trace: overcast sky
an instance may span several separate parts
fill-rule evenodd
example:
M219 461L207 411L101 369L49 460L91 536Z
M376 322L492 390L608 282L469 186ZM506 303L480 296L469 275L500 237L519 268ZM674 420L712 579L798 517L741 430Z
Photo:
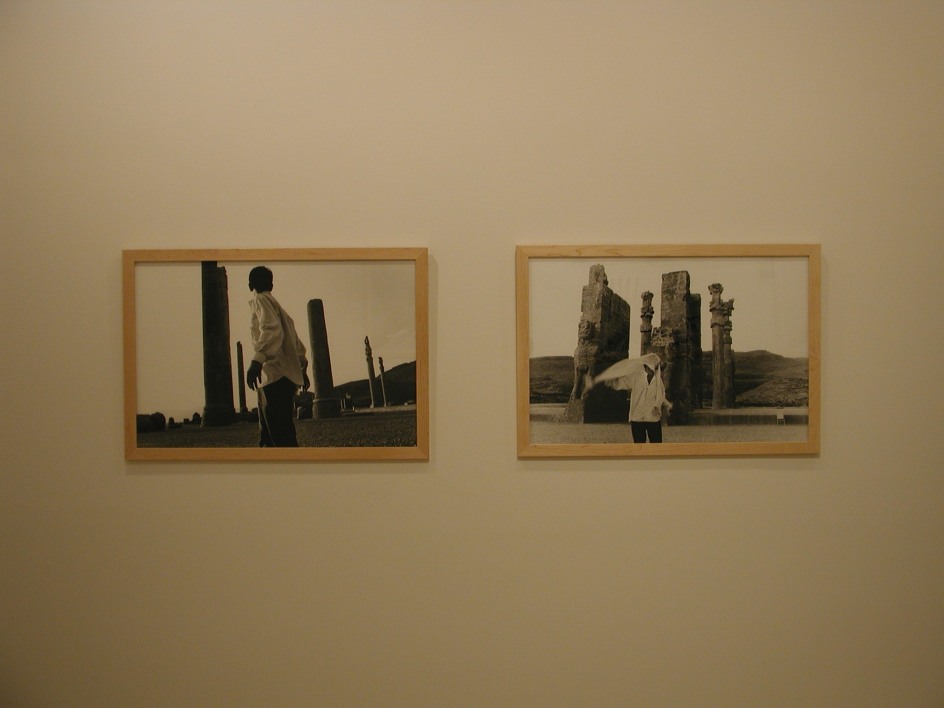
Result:
M702 295L702 349L711 351L709 284L722 283L722 299L735 301L731 320L734 351L768 350L785 356L800 357L808 355L807 258L632 258L603 259L582 258L530 258L529 263L530 356L573 355L577 342L577 330L581 315L582 288L588 284L590 268L598 263L604 265L610 288L628 302L631 308L630 355L639 356L641 295L646 290L653 292L653 327L660 324L662 274L687 269L691 279L691 292Z
M355 262L283 262L265 263L274 273L273 294L293 320L311 359L307 306L309 299L323 299L334 385L367 377L364 337L369 336L373 352L375 372L379 374L378 356L383 358L385 370L416 359L414 264L410 261L361 261ZM137 263L135 272L137 353L138 412L148 413L158 411L178 419L201 412L204 404L202 339L201 264L197 263ZM238 409L236 341L242 342L246 367L253 353L249 330L249 303L248 273L257 263L220 263L227 271L230 310L231 353L234 378L234 403ZM246 390L248 408L256 407L256 393Z

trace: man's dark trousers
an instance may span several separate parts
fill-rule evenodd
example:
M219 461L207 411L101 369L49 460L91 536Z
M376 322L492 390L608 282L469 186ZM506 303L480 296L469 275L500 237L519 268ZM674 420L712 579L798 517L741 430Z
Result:
M648 438L648 442L653 443L662 443L662 431L661 422L657 421L653 422L649 422L631 421L630 425L634 443L646 443Z
M293 400L298 386L288 378L282 377L276 381L259 388L259 399L260 447L297 447L298 445L294 423L294 407Z

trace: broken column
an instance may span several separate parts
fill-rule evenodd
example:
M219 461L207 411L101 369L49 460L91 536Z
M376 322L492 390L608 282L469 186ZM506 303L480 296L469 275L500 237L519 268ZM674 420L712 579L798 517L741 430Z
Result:
M660 306L661 328L660 339L665 342L662 346L666 362L664 373L664 380L667 398L672 404L672 409L669 419L670 423L683 423L687 421L692 404L692 345L690 329L692 318L691 314L690 277L688 271L675 271L662 275L661 308ZM653 346L656 341L656 332L653 330Z
M227 275L224 267L218 267L216 261L203 261L201 270L202 278L202 303L205 405L202 425L206 427L228 425L235 421L230 340Z
M690 346L691 396L691 405L694 410L702 407L704 379L702 362L703 356L701 329L701 309L702 299L700 294L690 292L689 301L689 321L688 334Z
M239 411L240 415L248 414L248 409L246 403L246 393L245 372L243 350L241 342L237 341L238 396L239 398Z
M385 384L385 369L383 359L382 357L378 357L378 361L380 373L379 378L381 393L382 404L385 408L388 404L388 402Z
M666 392L668 398L668 383L671 379L674 369L675 362L677 358L677 346L675 334L671 328L659 326L652 329L650 345L646 353L653 353L658 354L662 362L663 382L667 385Z
M646 291L641 294L643 302L640 316L642 321L640 327L640 357L648 352L651 345L652 337L652 321L654 314L654 310L652 303L654 295L651 291Z
M734 299L731 299L726 302L726 320L723 328L724 332L723 339L724 383L724 407L729 408L735 408L735 389L734 382L735 366L731 332L733 327L731 320L731 314L734 308Z
M720 298L724 288L721 284L715 283L708 286L711 297L709 309L711 313L712 345L712 408L734 408L734 358L731 346L731 328L730 315L733 310L734 300L725 301Z
M595 376L614 363L629 356L630 305L609 288L604 266L597 264L590 268L588 285L583 287L577 346L574 353L574 382L570 398L565 413L565 419L574 422L625 422L628 418L628 397L625 391L616 391L605 386L594 387L584 398L585 381L587 376Z
M312 370L312 396L312 418L329 418L341 416L341 403L335 392L326 325L323 301L319 299L311 299L307 304Z
M364 340L365 346L365 354L368 370L368 384L371 402L370 407L372 408L376 407L376 378L373 359L371 346L369 341L369 337L365 336Z

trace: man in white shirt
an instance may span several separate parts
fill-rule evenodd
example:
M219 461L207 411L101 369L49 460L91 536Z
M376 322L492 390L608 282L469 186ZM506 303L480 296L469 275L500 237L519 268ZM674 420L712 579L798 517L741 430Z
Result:
M249 303L251 316L250 329L254 352L246 377L247 384L253 391L258 388L260 435L259 446L264 447L298 447L294 422L294 399L297 389L308 390L310 382L307 372L306 350L297 334L293 320L282 308L272 294L273 273L265 266L256 266L249 273L249 288L254 293Z
M626 359L618 362L587 382L586 391L601 382L615 390L630 390L630 403L629 420L634 443L662 443L662 431L661 420L665 412L671 409L671 403L667 402L661 370L661 359L656 353L650 353L636 359Z

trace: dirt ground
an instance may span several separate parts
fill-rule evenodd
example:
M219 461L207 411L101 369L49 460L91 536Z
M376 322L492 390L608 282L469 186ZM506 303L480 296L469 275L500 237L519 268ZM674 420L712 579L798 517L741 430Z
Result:
M294 421L300 447L412 447L417 445L417 426L415 409L397 410L343 416L338 418ZM138 447L212 448L217 447L257 447L259 437L259 431L257 422L239 422L228 426L207 428L189 425L160 432L138 433Z
M558 418L564 407L553 405L533 405L530 424L530 443L535 444L606 444L632 442L629 423L588 424L563 422ZM663 426L663 439L665 443L754 442L805 442L808 438L808 425L802 424L779 425L773 423ZM776 421L776 409L770 409L768 419Z

